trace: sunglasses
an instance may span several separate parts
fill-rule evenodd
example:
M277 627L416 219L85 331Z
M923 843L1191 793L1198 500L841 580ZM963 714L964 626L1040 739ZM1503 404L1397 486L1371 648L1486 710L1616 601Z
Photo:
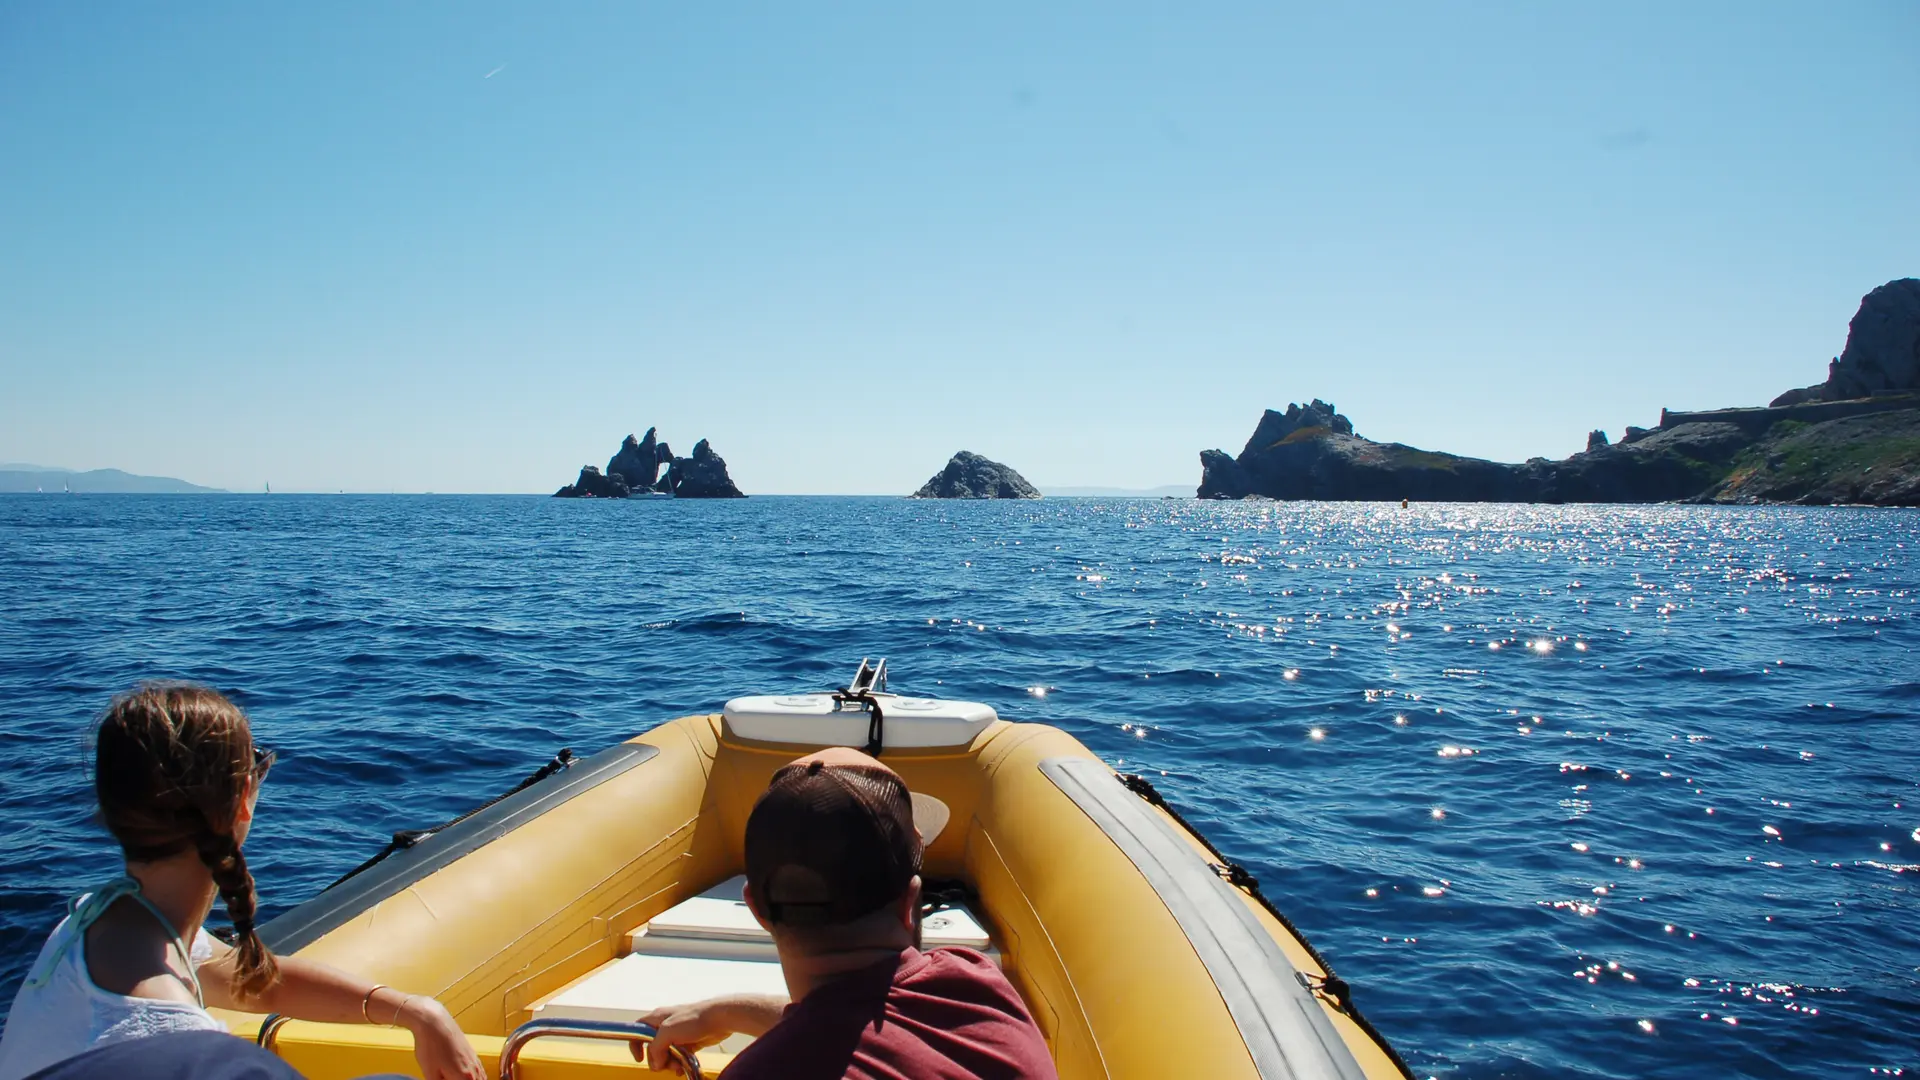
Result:
M277 759L277 752L254 746L253 751L253 758L252 773L256 782L264 779Z

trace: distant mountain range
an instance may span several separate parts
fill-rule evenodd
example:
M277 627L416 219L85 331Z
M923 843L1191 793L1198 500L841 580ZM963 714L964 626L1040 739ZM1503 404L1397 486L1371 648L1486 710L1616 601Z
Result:
M1194 485L1168 485L1144 489L1094 486L1044 486L1040 488L1042 495L1060 497L1145 497L1154 498L1170 496L1193 498L1195 491Z
M77 494L134 493L209 493L223 490L193 484L174 478L137 475L114 469L76 471L50 467L8 463L0 465L0 493L31 493L38 492L58 494L68 491Z

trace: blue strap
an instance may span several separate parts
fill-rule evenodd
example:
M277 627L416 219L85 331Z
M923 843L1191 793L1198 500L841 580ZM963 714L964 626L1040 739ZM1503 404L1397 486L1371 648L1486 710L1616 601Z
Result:
M119 899L132 898L148 911L166 929L185 962L189 983L194 991L197 1004L204 1008L205 1000L190 949L165 914L143 895L138 881L128 876L121 876L94 891L74 898L68 904L68 934L42 968L30 974L25 984L28 988L38 988L48 982L75 941L84 940L84 935Z

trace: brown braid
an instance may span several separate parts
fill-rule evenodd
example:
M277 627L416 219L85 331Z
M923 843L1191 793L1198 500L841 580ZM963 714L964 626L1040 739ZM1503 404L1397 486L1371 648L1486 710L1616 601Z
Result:
M234 833L243 803L255 781L251 727L241 710L212 689L181 684L149 684L117 697L102 716L97 733L95 783L102 821L119 842L128 861L151 861L195 850L208 868L238 936L233 991L240 998L258 997L278 981L278 965L255 933L256 898L254 884Z
M277 983L279 976L277 961L260 940L254 926L257 903L255 887L243 853L230 834L215 833L210 829L201 833L196 845L200 858L209 868L236 934L235 947L237 951L233 987L235 996L243 999L256 998Z

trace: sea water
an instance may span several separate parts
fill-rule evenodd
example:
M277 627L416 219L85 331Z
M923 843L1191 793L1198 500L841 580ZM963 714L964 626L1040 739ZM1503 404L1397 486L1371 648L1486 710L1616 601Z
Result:
M7 1001L67 897L115 873L113 847L90 821L85 730L111 694L146 678L186 678L218 686L251 712L259 742L280 752L247 847L268 915L307 898L401 830L440 822L505 789L564 746L585 753L738 694L834 687L866 656L889 656L894 690L988 702L1007 718L1059 724L1118 769L1142 772L1266 890L1354 986L1354 999L1423 1077L1868 1076L1920 1064L1920 515L1911 511L1065 500L969 504L853 498L603 502L522 497L36 496L0 496L0 1003Z

